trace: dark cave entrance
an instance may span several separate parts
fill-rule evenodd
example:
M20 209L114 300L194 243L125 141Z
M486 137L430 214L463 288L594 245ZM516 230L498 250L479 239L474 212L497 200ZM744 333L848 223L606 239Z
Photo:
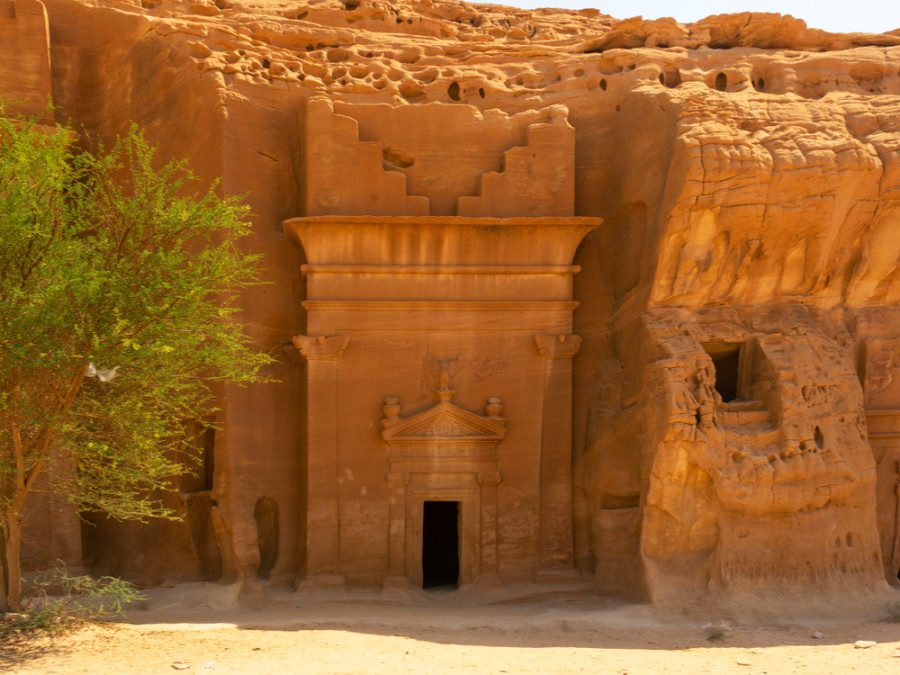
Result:
M743 344L735 343L713 342L715 343L704 343L702 347L712 359L715 371L715 388L725 403L733 401L739 398L739 379L741 356Z
M459 503L454 501L424 501L422 549L423 588L432 588L440 586L457 586L459 575Z

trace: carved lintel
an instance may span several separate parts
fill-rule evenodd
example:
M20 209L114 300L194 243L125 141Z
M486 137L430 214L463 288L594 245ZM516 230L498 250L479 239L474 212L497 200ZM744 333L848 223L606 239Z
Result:
M297 335L292 340L294 345L307 360L338 360L342 355L348 344L350 335L314 336Z
M477 474L477 478L478 484L482 487L496 487L501 482L502 478L500 471L482 471Z
M390 488L404 488L410 483L410 474L407 472L391 472L386 474L386 482Z
M576 355L580 348L582 340L580 336L560 334L556 335L550 334L538 334L534 336L536 344L541 357L551 359L571 359Z

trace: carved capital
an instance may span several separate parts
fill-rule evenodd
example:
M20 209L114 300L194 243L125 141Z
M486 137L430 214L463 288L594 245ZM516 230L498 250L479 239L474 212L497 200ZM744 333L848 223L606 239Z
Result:
M317 336L308 336L301 335L293 337L292 341L294 345L307 360L338 360L342 355L350 339L349 335Z
M402 420L399 415L401 407L399 397L386 397L384 400L384 405L382 406L383 414L382 425L385 429Z
M570 359L574 357L580 349L581 341L581 337L576 335L569 335L561 334L557 335L547 334L536 334L535 340L540 356L549 359Z
M386 474L386 482L390 488L404 488L410 483L410 474L407 472L391 472Z
M485 471L477 473L477 478L478 484L482 487L496 487L501 482L502 478L500 471Z

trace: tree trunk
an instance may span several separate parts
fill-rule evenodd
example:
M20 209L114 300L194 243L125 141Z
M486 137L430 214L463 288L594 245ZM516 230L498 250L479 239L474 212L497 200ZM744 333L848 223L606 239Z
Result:
M3 526L4 521L0 519L0 612L9 612L10 608L7 601L7 579L5 559L6 544L5 529Z
M6 604L9 610L18 612L21 608L21 562L20 558L21 540L21 517L18 512L6 513L5 567L7 586Z

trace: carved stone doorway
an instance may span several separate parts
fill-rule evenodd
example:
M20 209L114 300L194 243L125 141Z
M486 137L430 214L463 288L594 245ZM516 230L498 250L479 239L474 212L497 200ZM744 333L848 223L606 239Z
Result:
M425 501L423 512L422 545L422 588L449 587L457 587L460 573L460 564L459 501Z

